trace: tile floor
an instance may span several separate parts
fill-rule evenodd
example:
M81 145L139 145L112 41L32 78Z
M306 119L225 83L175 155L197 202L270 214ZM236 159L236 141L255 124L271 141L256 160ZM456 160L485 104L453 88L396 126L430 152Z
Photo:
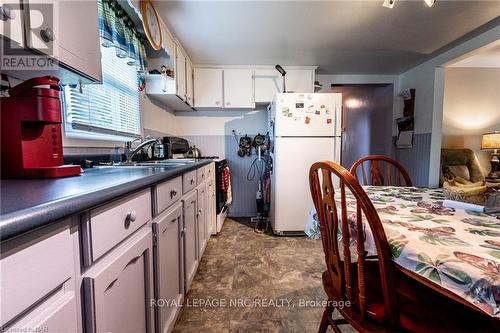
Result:
M220 234L210 239L173 332L317 332L323 309L319 306L303 306L305 301L321 301L326 299L321 283L321 274L324 269L324 261L321 242L312 240L306 237L277 237L267 234L258 234L253 231L253 224L246 220L227 219ZM356 332L349 326L343 326L343 332ZM272 306L272 300L285 306ZM210 305L201 306L200 302L210 302ZM244 303L237 307L237 301ZM220 307L215 304L219 300Z

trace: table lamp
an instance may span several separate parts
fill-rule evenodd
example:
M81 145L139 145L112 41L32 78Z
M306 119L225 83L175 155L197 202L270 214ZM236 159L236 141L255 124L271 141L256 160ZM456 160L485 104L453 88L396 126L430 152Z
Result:
M489 133L482 134L481 150L493 150L491 155L492 157L490 161L491 165L491 171L488 175L489 178L500 178L500 174L499 163L500 163L498 149L500 149L500 131L497 131Z

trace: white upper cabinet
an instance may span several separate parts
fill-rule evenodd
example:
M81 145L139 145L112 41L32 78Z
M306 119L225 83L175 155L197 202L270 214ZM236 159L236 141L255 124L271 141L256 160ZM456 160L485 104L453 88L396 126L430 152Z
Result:
M186 86L186 58L179 46L176 46L176 53L175 74L177 94L183 101L187 101Z
M195 105L194 104L194 98L193 77L193 71L191 62L187 59L186 66L186 95L187 99L186 102L191 106Z
M273 68L271 69L256 69L254 74L255 92L255 103L268 103L272 101L277 93L283 92L283 78L279 72ZM291 69L285 67L286 75L285 77L286 91L300 93L313 93L314 89L315 69Z
M219 108L223 107L223 70L216 68L194 68L194 106L202 108Z
M254 95L253 74L253 70L249 69L223 69L224 97L224 108L255 108Z
M5 35L20 46L59 61L60 68L51 68L29 71L14 68L5 70L6 73L24 80L35 76L52 75L59 77L62 84L75 84L81 82L102 81L101 56L99 39L97 3L93 1L77 0L72 1L38 0L23 1L23 10L18 10L20 1L8 0L7 5L3 0L0 13L2 21L0 34ZM12 24L6 25L4 20L8 20Z
M98 16L97 5L95 1L64 1L58 1L59 5L59 20L60 24L58 44L59 48L59 60L63 63L80 72L98 81L102 80L101 58L98 25Z
M285 79L286 87L286 91L289 91L297 93L314 93L314 70L305 70L299 69L287 70L285 67L285 71L287 72Z
M281 75L276 69L272 68L273 69L256 69L254 72L255 96L255 103L268 103L273 100L277 93L283 92L283 79Z
M11 47L24 47L24 22L23 13L21 10L21 0L6 0L0 2L0 35L7 37L11 43Z
M26 35L27 47L57 59L62 65L94 80L101 81L101 57L99 40L97 3L93 1L80 1L30 0L26 8Z

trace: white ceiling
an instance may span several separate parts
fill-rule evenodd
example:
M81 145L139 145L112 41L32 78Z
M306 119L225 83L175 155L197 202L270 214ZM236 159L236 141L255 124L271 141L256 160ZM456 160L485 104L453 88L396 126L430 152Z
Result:
M157 10L179 39L195 64L254 65L319 65L319 73L340 74L398 74L421 62L431 53L500 15L500 1L453 1L439 0L431 9L422 1L397 1L393 9L382 8L383 0L365 1L233 1L177 1L155 0Z
M493 45L480 50L465 58L449 66L450 67L467 67L490 68L500 68L500 41Z

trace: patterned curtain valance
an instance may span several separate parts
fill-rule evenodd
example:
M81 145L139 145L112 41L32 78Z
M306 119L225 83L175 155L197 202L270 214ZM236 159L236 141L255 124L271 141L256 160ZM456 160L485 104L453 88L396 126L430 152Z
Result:
M132 66L137 66L140 71L145 71L147 66L146 59L146 54L143 42L146 38L136 28L132 20L120 5L117 0L98 0L99 22L99 26L101 42L104 47L115 47L117 57L127 59L127 63Z

